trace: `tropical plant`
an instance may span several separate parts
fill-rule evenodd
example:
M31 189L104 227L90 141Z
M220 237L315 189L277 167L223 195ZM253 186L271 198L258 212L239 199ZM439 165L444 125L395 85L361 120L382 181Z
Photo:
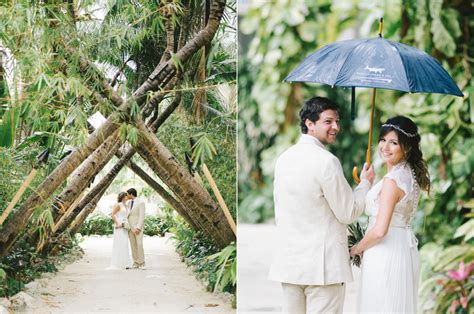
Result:
M111 217L100 212L98 212L89 216L84 223L81 228L79 232L82 236L91 235L109 235L113 234L114 226L113 221Z
M432 242L425 244L420 251L422 262L421 274L422 284L420 288L421 305L423 310L427 311L446 312L451 308L451 312L469 313L467 307L472 296L472 286L473 282L471 278L470 271L474 262L474 247L472 244L472 229L465 228L473 222L472 214L469 214L470 219L464 224L459 226L453 238L462 238L461 243L445 247L439 244ZM455 311L458 305L460 305L459 311ZM455 271L456 267L460 270Z
M112 218L108 215L106 215L101 212L96 212L87 217L87 218L80 228L79 232L82 236L95 235L109 235L113 234L114 228L114 224ZM167 222L163 217L147 215L144 220L143 233L148 236L164 236L168 231L170 227Z
M235 242L231 244L224 248L219 252L207 257L208 260L214 260L216 261L215 265L217 274L217 276L213 291L216 292L219 287L221 291L230 291L235 293L236 289L237 275L237 251Z

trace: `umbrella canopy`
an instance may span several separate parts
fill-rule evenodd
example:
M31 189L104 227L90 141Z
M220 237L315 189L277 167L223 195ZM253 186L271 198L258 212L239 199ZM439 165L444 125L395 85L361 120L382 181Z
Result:
M464 96L454 81L438 61L426 53L416 48L380 37L369 39L349 40L333 43L318 50L309 56L294 70L286 77L284 81L297 82L310 82L327 84L331 86L380 88L396 90L413 93L422 92L448 94L459 96Z
M341 41L325 46L309 56L294 70L286 77L284 81L295 82L308 82L321 83L333 86L352 87L351 117L355 119L355 87L366 87L373 88L369 136L366 157L366 163L370 165L371 161L371 150L375 97L376 88L390 89L413 93L422 92L448 94L458 96L464 96L454 81L438 61L419 49L382 38L382 31L383 17L379 22L379 38ZM360 182L357 167L353 168L353 176L356 183Z

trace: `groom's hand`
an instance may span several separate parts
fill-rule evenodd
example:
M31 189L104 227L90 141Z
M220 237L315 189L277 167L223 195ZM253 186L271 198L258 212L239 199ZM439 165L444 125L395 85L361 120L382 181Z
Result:
M374 170L373 165L368 166L367 163L364 163L364 165L363 169L361 173L361 180L365 180L364 179L369 181L372 186L373 183L375 178L375 174Z

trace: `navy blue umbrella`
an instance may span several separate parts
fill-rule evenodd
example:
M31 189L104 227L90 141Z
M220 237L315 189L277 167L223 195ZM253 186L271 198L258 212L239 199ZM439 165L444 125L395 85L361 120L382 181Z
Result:
M373 116L375 97L375 88L390 89L413 93L422 92L446 94L458 96L464 96L454 81L438 61L423 51L407 45L382 38L381 32L383 19L380 19L379 28L379 37L370 39L349 40L333 43L318 50L309 56L292 71L284 80L291 82L310 82L326 84L331 86L352 87L352 120L355 116L355 87L365 87L374 88L372 100L372 113L366 162L370 164L370 150L372 139Z
M341 41L325 46L309 56L292 71L284 80L292 82L311 82L327 84L331 86L352 87L364 87L390 89L413 93L422 92L448 94L459 96L464 96L454 81L438 61L423 51L413 47L379 37L380 38Z

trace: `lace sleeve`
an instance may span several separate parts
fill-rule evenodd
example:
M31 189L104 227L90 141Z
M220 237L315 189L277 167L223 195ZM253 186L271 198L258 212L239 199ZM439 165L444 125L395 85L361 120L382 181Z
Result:
M412 192L413 188L412 177L410 168L407 166L403 167L401 167L390 172L385 175L385 178L389 178L395 181L397 185L405 194L404 199Z

